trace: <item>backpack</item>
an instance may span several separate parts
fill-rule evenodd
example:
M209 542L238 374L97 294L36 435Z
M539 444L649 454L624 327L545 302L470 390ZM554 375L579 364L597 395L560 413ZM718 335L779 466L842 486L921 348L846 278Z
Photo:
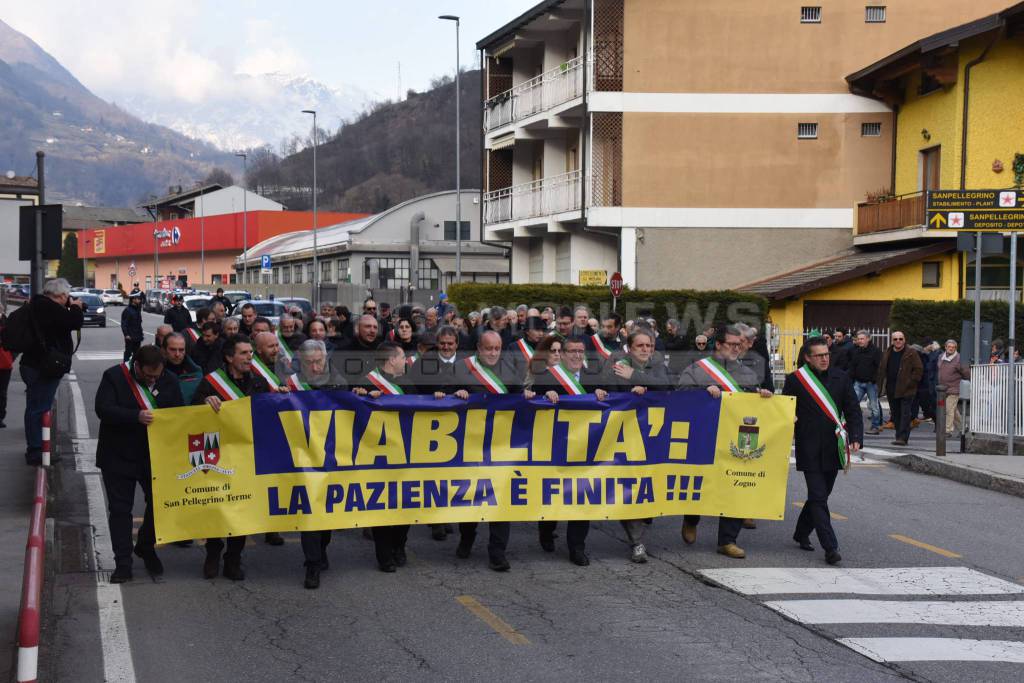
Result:
M36 349L39 344L29 305L27 302L8 316L6 324L2 331L2 346L11 352L24 353Z

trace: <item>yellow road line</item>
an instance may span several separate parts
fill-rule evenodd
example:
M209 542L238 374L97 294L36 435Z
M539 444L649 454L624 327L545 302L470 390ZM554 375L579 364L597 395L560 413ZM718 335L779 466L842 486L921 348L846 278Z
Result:
M457 601L478 618L511 643L515 645L527 645L531 642L524 636L473 597L468 595L456 596Z
M962 555L903 535L899 534L889 534L890 538L940 555L949 558L959 559Z
M840 521L848 521L848 517L834 512L830 512L830 516L833 520ZM802 509L804 504L800 502L794 502L793 506L799 509Z

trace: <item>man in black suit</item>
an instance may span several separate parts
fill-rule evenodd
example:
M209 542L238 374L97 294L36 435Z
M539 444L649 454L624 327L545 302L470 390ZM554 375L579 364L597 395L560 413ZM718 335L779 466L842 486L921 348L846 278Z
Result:
M153 522L151 476L147 426L153 422L153 409L182 406L183 402L178 380L165 370L164 357L156 346L142 346L135 353L131 364L120 364L105 371L95 397L95 410L100 422L97 450L97 466L101 470L108 503L108 519L115 560L115 569L110 578L111 583L121 583L132 579L132 514L136 485L142 485L146 504L143 522L133 551L144 561L147 571L152 575L161 575L164 567L155 552L155 531Z
M814 551L809 541L810 532L814 529L825 552L826 563L834 565L841 561L838 540L831 524L828 499L840 469L849 468L850 454L859 450L863 439L863 417L850 379L846 372L830 366L830 350L824 337L813 337L805 342L800 355L801 369L786 376L783 394L796 397L795 453L797 470L804 473L808 494L797 523L794 539L803 550Z

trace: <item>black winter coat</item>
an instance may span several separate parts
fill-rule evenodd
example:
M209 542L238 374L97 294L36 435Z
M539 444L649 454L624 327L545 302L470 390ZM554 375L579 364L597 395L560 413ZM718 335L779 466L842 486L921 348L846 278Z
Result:
M854 346L849 352L848 374L854 382L863 382L872 383L876 382L882 355L882 351L871 342L865 347Z
M83 310L76 306L66 307L43 295L34 295L29 303L31 316L43 337L44 345L23 353L21 364L31 367L37 367L48 349L56 349L70 355L75 351L71 335L72 331L81 329L83 321Z
M186 328L191 327L193 323L190 312L184 306L176 305L167 310L164 317L164 323L171 325L174 332L183 332Z
M103 373L95 398L95 411L100 420L99 434L96 452L97 466L104 471L124 476L146 478L150 477L150 458L148 436L148 428L137 421L141 409L121 368L118 364ZM158 408L178 407L184 405L178 379L165 370L154 386L152 392Z
M128 304L121 313L121 325L123 335L135 342L142 342L144 338L142 322L141 308Z
M834 423L826 415L797 378L795 372L786 376L782 394L796 397L795 452L797 470L815 472L835 471L841 469ZM844 371L830 367L824 376L818 375L847 423L848 443L863 443L863 419L859 403L854 392L852 381Z

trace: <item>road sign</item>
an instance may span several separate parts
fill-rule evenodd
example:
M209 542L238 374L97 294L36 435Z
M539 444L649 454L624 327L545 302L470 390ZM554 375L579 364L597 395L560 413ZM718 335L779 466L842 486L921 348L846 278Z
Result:
M621 273L615 271L610 279L609 284L612 296L616 299L621 296L623 289L623 279Z
M129 278L133 278L136 276L137 272L136 268L136 264L132 261L129 267L128 272Z
M272 270L272 260L270 255L261 255L261 272L265 274L269 274Z
M607 270L579 270L579 285L584 286L604 286L607 282Z
M1024 191L1006 190L934 190L927 193L926 228L931 229L949 229L973 232L1007 232L1024 230Z
M40 206L30 205L19 207L19 260L26 261L32 261L35 256L35 241L36 215L40 214L42 218L42 259L47 260L56 260L61 258L62 240L63 206L58 204Z

